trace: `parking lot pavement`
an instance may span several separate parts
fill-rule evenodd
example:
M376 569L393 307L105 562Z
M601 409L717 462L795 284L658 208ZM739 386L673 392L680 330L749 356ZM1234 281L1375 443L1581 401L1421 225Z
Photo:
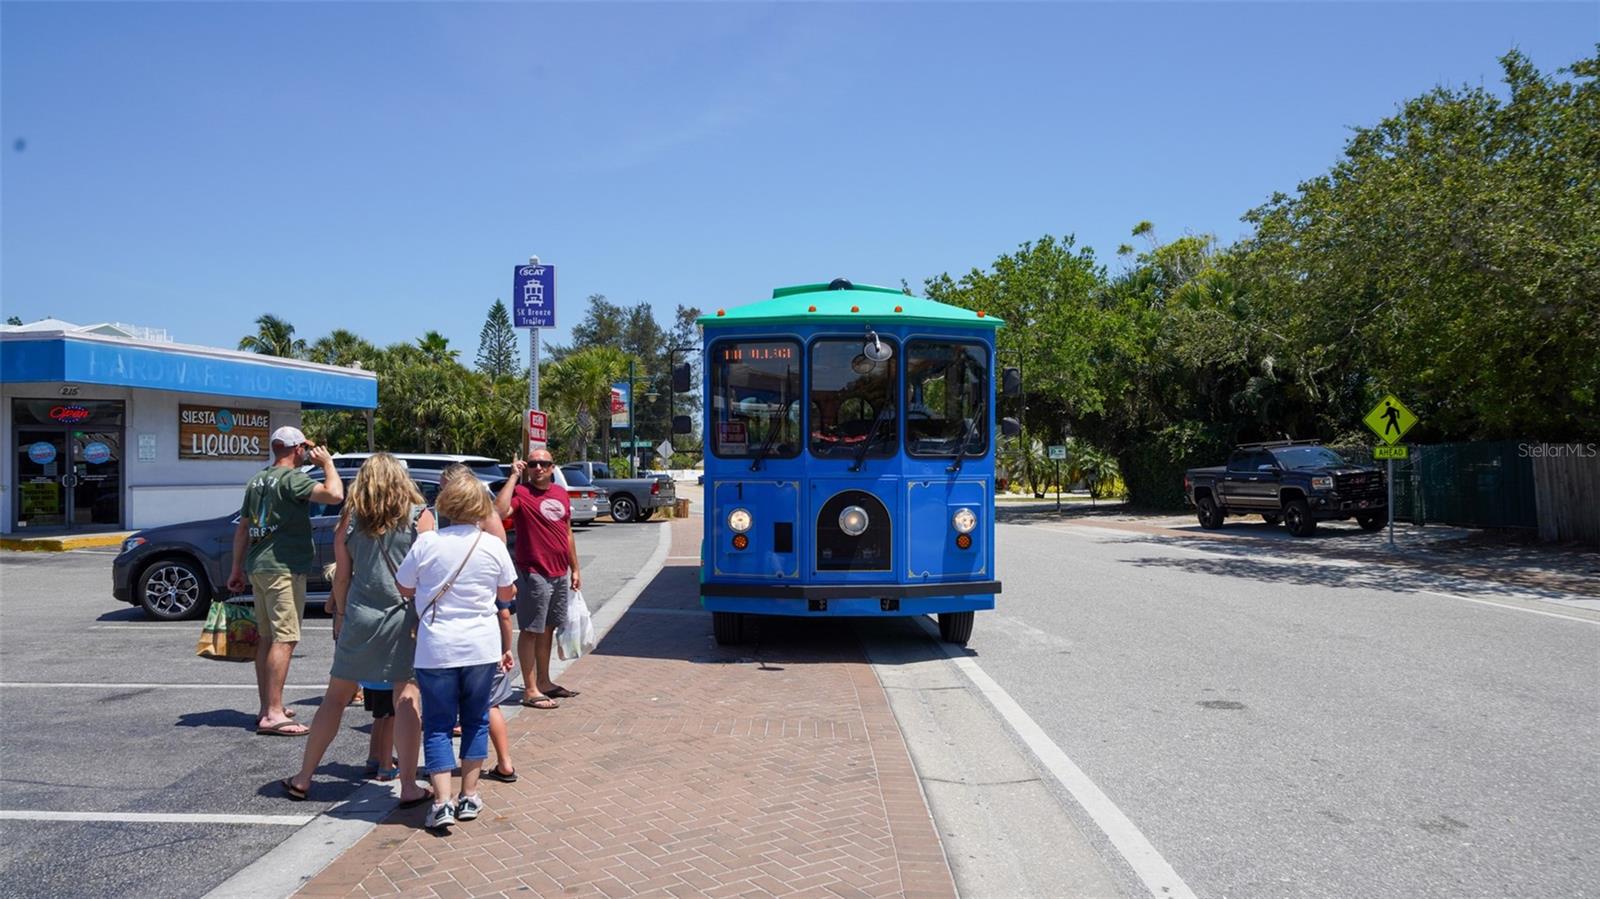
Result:
M274 783L298 767L303 739L254 736L256 698L253 665L202 660L193 654L200 622L158 623L110 597L111 552L79 551L53 554L0 552L0 760L0 896L199 896L288 837L312 817L335 808L360 789L371 717L352 706L305 803L290 803L279 797ZM606 522L577 531L589 605L597 610L635 575L657 545L661 524L617 525ZM286 700L305 722L315 715L332 655L331 623L312 613L292 663Z

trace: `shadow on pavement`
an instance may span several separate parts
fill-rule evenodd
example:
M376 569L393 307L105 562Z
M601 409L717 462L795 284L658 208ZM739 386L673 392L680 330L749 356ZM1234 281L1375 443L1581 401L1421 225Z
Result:
M785 665L866 661L863 640L882 640L924 647L923 652L901 652L896 657L906 663L944 657L941 649L911 618L876 618L748 616L746 641L725 647L715 642L710 614L700 608L698 566L670 566L662 569L591 654L598 656L674 659L707 665L756 664L759 670L778 671Z

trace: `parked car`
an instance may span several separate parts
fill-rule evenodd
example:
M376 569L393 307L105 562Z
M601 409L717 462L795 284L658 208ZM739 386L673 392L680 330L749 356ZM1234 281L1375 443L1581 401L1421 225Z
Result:
M614 477L608 465L602 462L569 462L559 467L569 476L576 472L585 475L594 485L604 489L609 497L611 518L620 523L646 520L659 508L672 506L675 501L675 489L671 479L644 477L624 479Z
M204 616L213 597L224 588L232 566L232 541L239 515L235 514L141 530L127 538L112 565L113 597L144 609L147 616L159 620L177 620ZM308 607L324 605L332 586L322 574L323 567L333 561L333 534L342 506L312 503L311 512L316 569L308 576L307 593ZM433 468L410 466L408 471L427 505L432 508L439 491L439 477L443 467ZM348 489L360 464L335 466ZM491 481L480 469L474 469L487 488L496 488L504 481ZM319 467L306 473L319 482L324 475ZM336 456L348 464L352 454ZM356 454L362 462L368 454ZM444 457L454 461L463 457Z
M566 488L571 499L572 513L572 520L575 525L585 526L593 522L598 516L610 514L610 500L606 490L594 484L583 471L576 469L569 471L557 468L555 474L559 482Z
M1384 525L1387 509L1387 488L1383 472L1375 467L1352 463L1315 441L1281 441L1238 445L1224 466L1190 469L1184 476L1185 497L1196 510L1200 526L1210 529L1220 528L1227 517L1260 514L1269 525L1284 522L1291 533L1300 538L1314 533L1318 521L1355 519L1364 530L1377 530Z
M442 454L392 453L395 457L407 465L408 469L418 471L439 471L455 463L465 464L483 479L491 480L505 476L501 463L494 459L482 456ZM340 453L332 457L336 468L358 468L372 453Z

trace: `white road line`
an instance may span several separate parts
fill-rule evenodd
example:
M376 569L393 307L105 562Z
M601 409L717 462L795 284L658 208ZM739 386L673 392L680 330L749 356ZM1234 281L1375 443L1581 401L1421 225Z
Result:
M268 825L301 827L313 820L314 815L252 815L192 813L188 814L100 812L76 812L0 810L0 820L50 821L67 822L107 822L130 823Z
M1009 695L1003 688L957 647L939 640L931 620L924 616L919 621L947 655L1014 730L1049 773L1067 791L1107 837L1153 896L1159 899L1196 899L1196 895L1136 826Z
M1501 601L1468 597L1428 590L1418 590L1418 592L1433 596L1452 599L1510 610L1540 615L1593 625L1600 626L1600 620L1586 618L1535 609L1531 609ZM1518 597L1527 601L1546 602L1551 601L1530 597Z
M86 683L33 682L0 682L0 689L25 689L29 688L48 689L151 690L165 689L172 690L207 690L211 689L240 690L258 690L256 684L177 684L133 683L109 681ZM303 684L301 685L285 685L284 690L326 691L328 684Z

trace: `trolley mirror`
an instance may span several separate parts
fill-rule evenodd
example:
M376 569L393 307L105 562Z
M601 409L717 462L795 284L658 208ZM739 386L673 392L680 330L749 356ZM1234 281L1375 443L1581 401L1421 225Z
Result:
M672 426L672 432L676 435L683 435L693 433L693 422L691 417L686 415L678 415L673 417Z
M1002 392L1005 397L1016 397L1021 395L1021 376L1020 369L1016 367L1005 367L1002 373Z
M1000 425L1002 435L1008 437L1018 436L1021 432L1021 426L1017 419L1009 417L1001 418Z

